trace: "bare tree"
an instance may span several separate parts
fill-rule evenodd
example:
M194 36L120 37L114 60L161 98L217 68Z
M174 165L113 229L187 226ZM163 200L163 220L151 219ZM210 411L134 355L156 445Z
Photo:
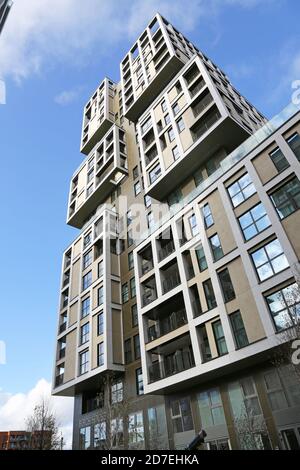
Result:
M34 408L33 412L26 420L26 428L29 435L29 448L35 450L49 450L62 449L63 443L61 436L59 436L57 419L51 408L49 400L42 397L39 402Z
M241 413L239 417L234 420L234 426L239 439L240 444L242 449L249 450L262 450L270 448L270 443L265 418L261 415L255 416L251 410L244 408Z

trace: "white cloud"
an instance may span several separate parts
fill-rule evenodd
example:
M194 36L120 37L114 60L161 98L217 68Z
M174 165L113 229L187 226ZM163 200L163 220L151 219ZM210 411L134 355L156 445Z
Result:
M82 87L77 87L72 89L63 91L54 97L54 100L58 105L63 106L67 106L71 104L76 101L80 94L82 90Z
M0 76L13 76L17 81L36 73L41 73L46 64L50 66L58 63L64 64L68 63L83 64L91 60L94 54L109 54L111 44L121 43L124 38L133 40L141 32L151 16L158 10L178 26L188 33L195 28L200 17L205 17L207 21L213 21L214 16L228 5L246 8L256 7L260 4L264 5L266 1L278 2L282 0L190 0L184 3L180 0L42 0L15 0L0 40Z
M64 397L51 397L51 384L44 379L40 379L30 391L26 393L9 394L0 391L0 430L24 430L26 418L31 414L36 404L40 401L41 397L50 398L51 407L57 418L59 424L59 428L63 435L65 444L64 449L70 449L72 445L72 427L73 405L73 399Z

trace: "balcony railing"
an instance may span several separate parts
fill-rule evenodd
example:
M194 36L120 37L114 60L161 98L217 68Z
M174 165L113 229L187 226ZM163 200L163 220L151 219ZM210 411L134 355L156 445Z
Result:
M189 369L195 366L195 363L191 353L187 352L183 352L180 350L174 353L173 355L168 357L168 360L164 359L153 364L148 369L149 373L149 377L150 383L152 383L167 377L169 377Z
M158 322L158 324L150 326L148 329L148 337L150 342L163 336L187 324L187 320L186 313L185 309L181 309L181 310L171 313L171 315L165 318Z
M159 251L158 253L159 261L161 261L168 256L174 252L175 248L173 240L171 240L163 246Z
M60 324L59 329L59 333L61 333L65 331L67 326L67 322L63 322L65 323Z
M196 71L190 72L186 77L185 75L185 79L187 83L187 85L189 85L197 78L195 77L199 77L200 73L200 71L198 70L194 70Z
M153 261L149 261L151 260L148 261L143 263L141 268L142 272L143 275L148 272L152 269L153 269Z
M202 78L197 84L192 87L191 86L190 92L190 96L193 98L205 85L206 84L204 80Z
M194 318L195 318L202 314L202 310L201 306L200 301L199 299L194 299L192 302L192 306L193 314Z
M62 308L64 308L68 305L69 299L67 298L65 298L62 303Z
M200 101L193 107L192 108L192 112L193 110L194 117L196 117L207 108L209 104L210 104L214 101L212 95L209 93Z
M65 357L66 353L66 349L65 347L61 349L60 349L58 354L58 358L61 359Z
M143 294L142 298L143 306L149 305L151 303L155 300L157 299L157 295L155 291L154 291L149 294Z
M207 118L197 129L196 131L193 131L193 141L195 142L203 136L215 123L219 120L221 116L219 112L215 112Z
M57 387L63 384L64 375L62 374L57 376L56 375L55 382L55 386Z
M166 293L178 286L181 282L180 277L178 272L173 272L172 274L168 274L168 276L163 282L163 293Z

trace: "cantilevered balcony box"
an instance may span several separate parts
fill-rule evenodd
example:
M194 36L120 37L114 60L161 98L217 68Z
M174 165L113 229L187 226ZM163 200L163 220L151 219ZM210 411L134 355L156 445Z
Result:
M120 66L122 83L122 93L124 113L125 117L132 121L136 122L139 117L150 104L153 100L164 88L189 59L196 53L196 48L180 33L160 15L158 13L149 24L136 43L122 61Z
M164 200L189 177L195 173L201 166L206 165L208 176L217 169L222 159L237 147L261 126L264 122L263 117L256 114L254 108L246 107L243 103L243 98L231 88L230 83L223 78L214 81L204 61L203 57L199 54L190 60L164 91L138 120L137 127L139 135L141 157L146 193L155 199Z
M109 79L105 78L100 85L84 108L82 128L81 146L79 150L87 156L99 140L105 135L108 130L115 122L114 103L115 90L117 85Z
M128 174L127 165L127 154L125 138L125 132L119 127L114 125L107 133L101 141L95 146L93 150L74 175L71 182L67 223L77 228L81 228L93 212L120 183L124 176Z

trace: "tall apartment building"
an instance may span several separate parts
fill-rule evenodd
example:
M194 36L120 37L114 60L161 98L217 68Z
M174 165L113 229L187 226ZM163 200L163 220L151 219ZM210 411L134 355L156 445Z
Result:
M81 231L65 251L63 257L57 342L53 383L54 395L75 396L73 447L86 449L101 448L184 448L202 427L207 431L206 449L271 448L300 448L300 394L296 376L291 368L273 366L273 353L286 338L285 333L299 315L300 197L300 112L296 105L291 104L270 122L236 90L223 71L158 13L122 61L120 66L121 80L118 84L105 77L84 108L81 148L86 157L71 179L67 223Z
M0 35L2 31L8 15L13 3L12 0L0 0Z

